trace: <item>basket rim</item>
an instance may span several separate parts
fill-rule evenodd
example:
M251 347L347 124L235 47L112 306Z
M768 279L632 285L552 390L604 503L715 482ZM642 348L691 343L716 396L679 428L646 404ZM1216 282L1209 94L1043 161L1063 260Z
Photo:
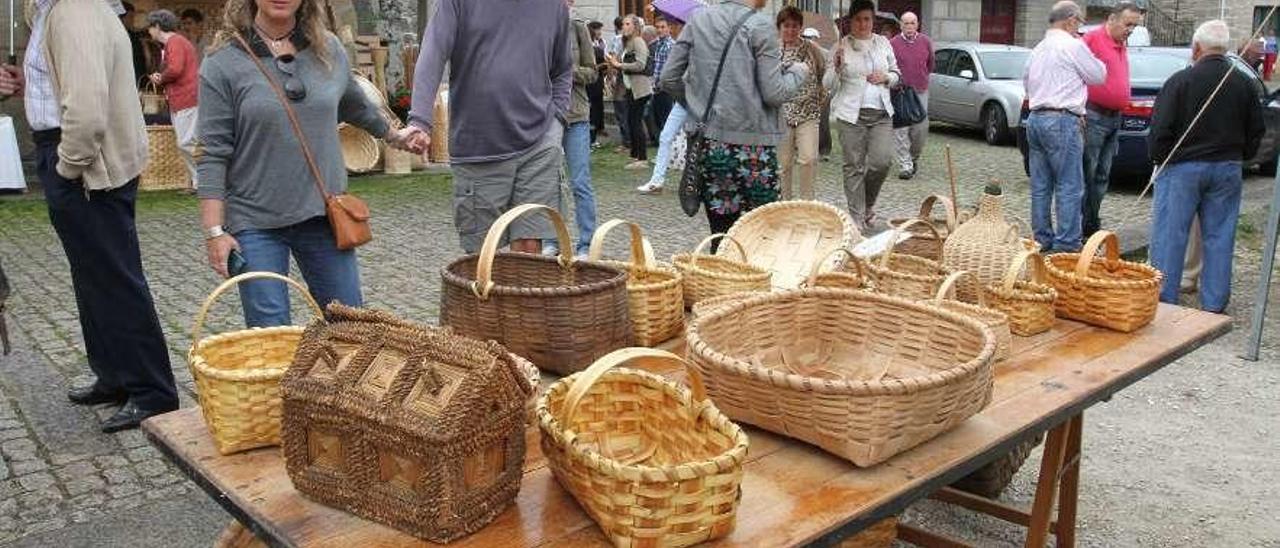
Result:
M693 477L705 477L720 474L735 468L741 469L745 462L750 440L741 427L726 415L709 399L702 403L694 402L690 389L664 377L642 370L621 366L609 370L600 378L614 380L621 378L652 388L656 388L679 399L682 405L688 407L702 407L697 419L708 421L710 427L734 441L732 446L713 457L671 465L657 466L626 464L577 443L578 433L567 428L550 410L550 401L553 396L568 391L580 374L576 373L559 379L540 394L535 407L540 433L547 439L564 449L571 458L581 460L598 472L613 477L621 477L641 483L659 483L688 480ZM706 471L713 467L715 472Z
M985 292L1006 300L1016 300L1043 303L1051 303L1057 300L1058 293L1055 288L1048 284L1017 279L1014 283L1014 289L1006 291L1001 284L990 284L984 287Z
M598 261L574 260L571 265L588 267L613 273L612 277L600 281L570 286L544 287L530 287L506 285L494 283L488 294L491 300L493 295L547 298L580 296L592 294L612 289L621 285L625 287L628 277L628 273ZM469 254L455 259L444 266L440 271L442 282L464 289L471 295L473 284L477 281L474 276L469 278L454 272L455 268L468 261L479 262L479 254ZM558 258L530 254L509 252L497 252L494 258L511 258L549 264L560 269Z
M771 279L771 271L749 263L732 260L716 255L701 255L696 262L692 260L693 253L678 253L672 256L672 265L679 270L687 270L698 275L735 281L752 282ZM728 272L705 268L709 264L728 264L739 272ZM748 273L741 272L743 270L753 271Z
M654 267L639 265L625 261L609 260L596 261L624 270L627 274L627 290L634 292L643 292L667 290L680 285L682 276L678 269L665 263L654 261ZM664 276L666 279L659 281L643 282L635 281L631 275L632 271L641 271L650 275Z
M1142 280L1114 280L1102 278L1077 276L1074 271L1074 267L1080 257L1080 253L1055 253L1044 257L1043 261L1050 279L1057 280L1076 286L1082 286L1106 289L1149 289L1153 287L1159 287L1164 275L1157 269L1149 265L1121 259L1117 261L1117 271L1123 270L1138 271L1150 277ZM1055 265L1054 261L1070 261L1072 266L1071 270L1064 270Z
M933 274L921 274L910 272L903 272L883 267L878 264L878 255L867 260L865 266L872 270L876 277L885 276L897 277L903 279L919 281L943 280L950 274L951 270L940 263L926 258L910 255L896 253L890 257L891 265L893 260L901 260L909 262L926 263L930 266L938 269L939 273Z
M952 383L954 379L976 374L984 367L992 367L996 348L996 335L990 328L979 320L926 303L904 298L861 290L819 287L774 292L750 297L725 305L707 313L686 328L688 351L701 356L714 367L727 373L765 382L773 386L821 394L860 396L871 396L912 394ZM978 355L967 361L928 375L874 382L866 381L832 380L780 372L769 368L759 367L716 350L698 334L703 324L773 300L794 300L808 298L859 300L873 300L904 307L925 309L947 320L963 324L982 333L984 338L984 344Z
M284 333L295 333L301 336L305 330L305 326L291 326L255 327L207 336L192 344L187 353L188 362L193 371L203 376L214 380L240 382L253 382L281 378L289 367L258 368L246 370L231 370L216 368L209 364L199 352L210 344Z

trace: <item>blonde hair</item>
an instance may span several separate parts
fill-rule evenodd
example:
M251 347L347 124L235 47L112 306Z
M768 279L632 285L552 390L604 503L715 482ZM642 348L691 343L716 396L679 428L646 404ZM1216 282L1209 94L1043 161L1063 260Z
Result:
M331 57L328 38L330 33L324 19L320 0L302 0L296 15L296 32L300 32L325 67L330 67ZM236 42L235 36L244 30L253 28L257 11L256 0L228 0L224 8L221 27L216 34L211 49L218 49L228 44Z

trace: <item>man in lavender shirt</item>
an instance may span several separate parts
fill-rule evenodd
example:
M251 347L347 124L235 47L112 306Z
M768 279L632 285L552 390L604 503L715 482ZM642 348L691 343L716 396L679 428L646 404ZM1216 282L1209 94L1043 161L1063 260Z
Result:
M433 124L433 108L446 63L450 66L449 97L449 147L454 180L454 219L463 250L475 254L493 222L510 208L530 202L558 208L563 156L561 141L570 104L574 63L571 57L569 12L564 0L526 0L519 2L494 2L467 0L440 0L426 30L417 64L409 124L427 131L417 134L410 145L426 147L429 143L429 132ZM556 237L548 221L541 216L531 216L512 223L509 234L513 252L539 253L542 239Z
M908 11L901 15L902 33L889 40L902 73L901 85L912 88L919 96L922 105L928 110L928 89L930 74L934 67L934 53L930 38L919 31L919 19L915 13ZM900 179L910 179L916 174L918 167L917 161L924 147L930 122L927 117L920 122L907 127L895 128L894 132Z
M1083 19L1083 10L1072 1L1064 0L1053 5L1049 19L1051 27L1032 52L1024 81L1031 112L1026 122L1031 186L1032 228L1036 239L1044 252L1073 252L1081 249L1082 229L1082 203L1084 196L1083 153L1083 128L1088 85L1102 84L1106 78L1106 68L1076 36ZM1056 230L1051 210L1056 210Z

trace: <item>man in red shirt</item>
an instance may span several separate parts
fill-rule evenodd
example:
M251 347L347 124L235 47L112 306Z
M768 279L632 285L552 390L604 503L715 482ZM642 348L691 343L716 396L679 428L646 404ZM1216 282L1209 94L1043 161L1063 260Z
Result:
M1086 104L1086 122L1084 152L1084 188L1082 236L1086 239L1101 228L1100 207L1108 187L1112 161L1118 150L1118 134L1122 121L1121 111L1130 104L1130 74L1126 43L1129 36L1141 22L1145 10L1130 2L1121 2L1115 6L1105 23L1084 36L1083 40L1093 54L1106 68L1106 80L1102 85L1088 85L1088 100Z
M928 105L928 89L930 74L934 67L934 57L933 46L929 37L919 32L919 20L916 14L908 11L901 15L902 32L890 40L897 61L901 72L901 85L914 89L927 113ZM917 161L923 150L928 133L929 121L927 117L918 124L894 129L896 152L899 164L899 179L910 179L915 175L919 166Z
M150 80L157 85L163 85L179 149L190 174L193 190L197 187L195 163L193 155L196 138L197 113L198 73L199 62L195 48L188 39L178 33L180 22L176 15L168 10L161 9L150 12L147 17L149 35L164 46L161 72L150 75Z

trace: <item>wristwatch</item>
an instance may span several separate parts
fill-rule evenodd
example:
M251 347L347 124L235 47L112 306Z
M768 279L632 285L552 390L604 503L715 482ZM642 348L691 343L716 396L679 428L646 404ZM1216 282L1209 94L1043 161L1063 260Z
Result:
M227 235L227 233L222 225L217 225L203 229L205 230L206 240L211 240L222 236Z

